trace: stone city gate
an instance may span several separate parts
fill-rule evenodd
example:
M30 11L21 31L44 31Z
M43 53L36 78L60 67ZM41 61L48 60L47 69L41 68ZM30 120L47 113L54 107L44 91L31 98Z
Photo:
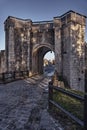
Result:
M33 22L29 19L21 19L9 16L6 20L4 24L5 24L5 29L6 47L5 51L6 55L6 71L14 71L29 70L29 72L33 74L38 73L42 73L43 67L42 69L43 63L43 58L45 54L49 51L54 51L55 55L55 69L57 70L58 74L63 76L68 82L71 87L74 88L84 91L84 84L85 64L85 44L84 39L85 29L86 17L73 11L70 11L58 17L54 17L52 21Z

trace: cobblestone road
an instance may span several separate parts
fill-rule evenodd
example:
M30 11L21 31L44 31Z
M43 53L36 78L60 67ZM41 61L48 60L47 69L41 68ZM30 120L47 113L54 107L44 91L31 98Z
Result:
M44 78L40 76L36 76L36 77L29 78L24 80L21 80L3 85L0 85L0 130L63 130L60 124L55 120L51 117L47 111L48 106L48 83L49 79L48 78Z

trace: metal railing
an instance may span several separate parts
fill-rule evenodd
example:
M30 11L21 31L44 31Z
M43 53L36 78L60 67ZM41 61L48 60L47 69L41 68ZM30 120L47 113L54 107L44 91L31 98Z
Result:
M12 72L7 72L0 74L0 81L3 83L11 82L12 81L24 78L29 77L29 71L16 71Z
M66 90L62 88L57 87L52 85L51 81L49 84L49 108L50 110L53 104L56 108L58 108L59 109L70 117L76 122L83 127L84 127L84 130L87 130L87 94L86 92L84 96L82 96L78 95L72 92ZM67 110L61 105L59 105L61 104L57 102L53 99L54 93L55 95L54 91L56 91L68 96L77 100L83 103L84 106L83 119L84 117L83 121Z

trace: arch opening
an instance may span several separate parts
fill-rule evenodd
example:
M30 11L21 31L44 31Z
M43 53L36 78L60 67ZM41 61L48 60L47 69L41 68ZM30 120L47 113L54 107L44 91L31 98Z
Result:
M53 50L50 48L46 46L42 46L37 49L35 50L37 51L33 50L33 54L32 67L32 73L35 74L47 74L49 70L49 74L50 72L50 71L54 70L53 67L54 69L55 65L51 65L55 63L55 58L52 57L55 57L54 54ZM47 60L49 64L47 65L49 66L45 66L45 58ZM46 71L47 69L47 73ZM54 56L51 56L52 55Z
M46 53L43 59L43 64L44 74L48 76L52 76L54 74L55 68L55 56L53 51L50 51Z

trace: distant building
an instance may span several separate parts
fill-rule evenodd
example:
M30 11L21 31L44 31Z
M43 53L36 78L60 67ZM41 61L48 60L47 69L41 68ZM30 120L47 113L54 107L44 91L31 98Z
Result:
M44 66L50 65L54 65L55 64L55 60L52 60L44 59Z
M44 61L43 65L45 66L48 65L48 60L46 59L44 59L43 63Z

